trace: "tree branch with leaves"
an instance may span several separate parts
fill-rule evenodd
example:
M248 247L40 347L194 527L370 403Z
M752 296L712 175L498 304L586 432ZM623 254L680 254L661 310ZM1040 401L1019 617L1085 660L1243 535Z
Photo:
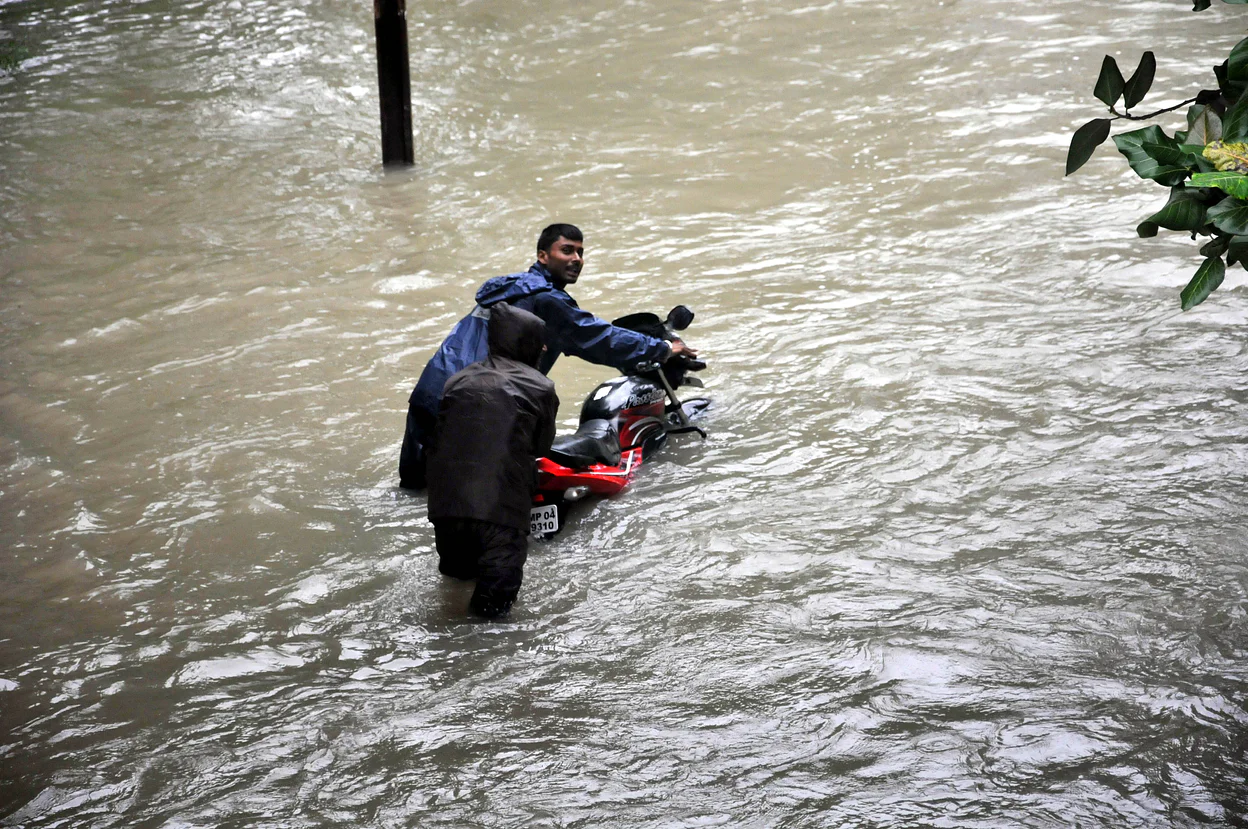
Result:
M1225 62L1213 69L1218 88L1202 90L1182 103L1137 116L1129 112L1145 98L1153 83L1157 63L1152 52L1145 52L1130 79L1125 79L1114 57L1105 56L1093 94L1108 107L1111 117L1093 119L1075 131L1067 155L1066 176L1081 168L1108 137L1115 120L1143 121L1188 106L1187 129L1169 135L1157 124L1114 136L1113 141L1137 175L1171 189L1165 206L1136 226L1140 238L1155 237L1161 228L1191 233L1191 238L1210 237L1199 250L1204 260L1180 295L1181 308L1186 311L1204 301L1224 280L1227 267L1238 264L1248 270L1248 94L1248 37L1234 46ZM1210 8L1212 0L1193 0L1196 13ZM1248 5L1248 0L1221 0L1230 5Z

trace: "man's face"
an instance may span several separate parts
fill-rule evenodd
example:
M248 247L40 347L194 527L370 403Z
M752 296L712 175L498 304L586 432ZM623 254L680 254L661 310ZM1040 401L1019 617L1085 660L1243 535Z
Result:
M575 283L582 269L584 260L584 248L582 242L575 242L561 236L547 250L538 252L537 259L550 273L553 281L561 286Z

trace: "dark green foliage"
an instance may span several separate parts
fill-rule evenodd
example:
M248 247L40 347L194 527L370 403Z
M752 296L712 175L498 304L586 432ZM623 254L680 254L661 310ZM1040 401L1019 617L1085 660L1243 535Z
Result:
M1111 117L1092 119L1074 133L1065 162L1067 175L1081 168L1109 135L1113 120L1146 120L1194 103L1187 112L1187 130L1168 134L1156 124L1113 136L1113 141L1137 175L1171 189L1166 204L1136 227L1139 238L1151 238L1164 229L1188 233L1194 238L1208 237L1199 249L1204 261L1181 294L1181 308L1186 311L1204 301L1223 282L1227 265L1239 264L1248 268L1248 138L1248 37L1235 44L1227 60L1213 69L1217 88L1202 90L1185 102L1139 117L1130 112L1149 92L1157 70L1154 53L1145 51L1129 80L1124 80L1114 56L1105 56L1094 89L1094 96L1107 106ZM1194 12L1209 9L1213 0L1194 0ZM1248 5L1248 0L1222 0L1228 5ZM1121 99L1123 110L1115 108Z
M1230 239L1228 245L1226 253L1226 262L1228 266L1239 264L1246 270L1248 270L1248 236L1235 236Z
M1125 83L1123 76L1114 58L1110 56L1105 56L1099 76L1094 89L1094 95L1108 106L1113 107L1124 91Z
M1128 110L1140 102L1150 89L1155 76L1156 62L1153 52L1147 50L1141 59L1140 63L1130 79L1126 83L1123 91L1124 101L1124 107Z
M1229 61L1225 61L1214 68L1215 77L1218 82L1218 89L1230 100L1237 100L1248 84L1245 80L1235 80L1229 76Z
M1198 189L1188 189L1180 185L1172 188L1169 200L1162 209L1145 220L1145 224L1152 224L1165 229L1180 231L1199 231L1206 223L1207 208L1202 191Z
M1153 180L1165 186L1175 186L1184 181L1189 173L1188 167L1181 163L1182 154L1178 141L1166 135L1158 125L1152 125L1142 129L1114 136L1114 143L1122 154L1126 156L1133 170L1142 178Z
M1215 110L1205 105L1198 104L1190 109L1188 116L1189 131L1185 137L1185 143L1202 146L1222 138L1222 120Z
M1068 153L1066 168L1066 175L1070 175L1088 161L1095 149L1109 137L1111 119L1094 119L1077 130L1072 140Z
M1222 141L1227 142L1240 142L1248 138L1248 96L1244 96L1226 113L1222 120Z
M1232 50L1228 58L1227 75L1228 79L1234 81L1248 81L1248 38L1239 42Z
M1225 276L1225 265L1220 258L1207 258L1181 293L1180 297L1182 310L1188 310L1204 301L1222 282Z
M1229 249L1230 240L1235 237L1225 236L1218 236L1200 248L1200 255L1207 258L1214 257L1220 257Z
M1207 210L1207 218L1217 230L1233 235L1248 235L1248 203L1232 197L1226 197Z

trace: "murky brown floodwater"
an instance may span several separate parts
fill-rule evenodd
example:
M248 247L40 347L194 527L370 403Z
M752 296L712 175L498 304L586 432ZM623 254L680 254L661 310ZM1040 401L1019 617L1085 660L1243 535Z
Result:
M1199 16L1178 0L906 3L884 0L569 3L408 0L418 164L409 173L380 170L371 8L344 0L161 2L0 0L0 30L25 42L30 57L0 88L0 824L27 827L999 827L1248 826L1248 523L1248 360L1243 272L1196 312L1175 314L1196 250L1181 234L1140 242L1132 229L1165 195L1137 181L1108 146L1072 180L1060 175L1070 131L1099 110L1090 93L1102 54L1158 53L1157 102L1180 101L1241 35L1245 13L1224 3ZM423 501L394 488L406 396L425 359L487 276L527 268L538 229L553 219L582 225L591 259L577 297L605 317L686 302L699 312L689 337L711 361L709 440L679 439L622 498L586 509L565 535L532 551L520 605L504 625L466 622L467 591L438 578ZM568 359L555 370L568 430L584 392L610 372Z

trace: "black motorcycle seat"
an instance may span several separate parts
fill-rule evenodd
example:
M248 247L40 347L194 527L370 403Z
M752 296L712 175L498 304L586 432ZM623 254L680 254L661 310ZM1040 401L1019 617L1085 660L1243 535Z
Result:
M583 422L574 434L556 438L547 456L552 460L568 468L577 469L588 467L596 463L611 466L618 466L621 457L618 430L613 422L603 419L593 419Z

